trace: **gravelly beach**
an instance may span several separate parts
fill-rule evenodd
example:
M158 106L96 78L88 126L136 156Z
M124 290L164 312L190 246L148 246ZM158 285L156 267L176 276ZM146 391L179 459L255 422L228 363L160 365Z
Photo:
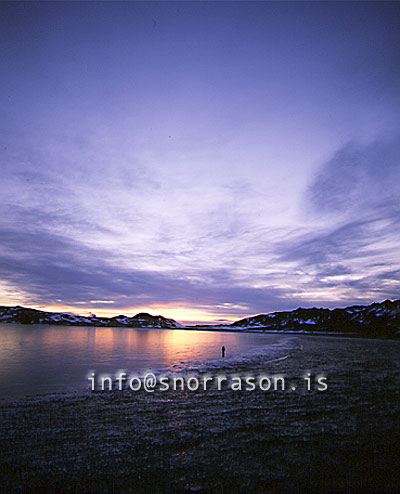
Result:
M0 483L2 492L201 492L291 492L330 492L395 493L400 491L400 342L338 338L296 337L298 344L286 359L267 362L262 358L220 369L227 375L283 374L288 382L300 382L305 371L327 375L328 391L307 391L304 385L293 391L233 391L229 389L201 391L104 392L83 396L54 396L0 404Z

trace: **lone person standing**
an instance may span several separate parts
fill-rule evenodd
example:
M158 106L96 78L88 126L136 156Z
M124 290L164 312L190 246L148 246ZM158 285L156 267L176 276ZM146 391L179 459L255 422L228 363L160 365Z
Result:
M222 354L222 358L226 357L225 356L225 346L222 346L221 350Z

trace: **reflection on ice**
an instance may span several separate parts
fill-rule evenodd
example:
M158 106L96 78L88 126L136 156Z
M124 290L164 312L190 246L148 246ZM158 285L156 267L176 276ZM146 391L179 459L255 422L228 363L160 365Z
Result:
M126 369L129 373L150 370L157 372L178 372L233 365L250 360L261 354L268 355L268 359L279 358L298 348L296 337L281 335L270 335L215 331L117 328L72 327L52 326L24 326L16 324L4 325L0 326L0 398L8 398L45 393L84 391L87 383L86 379L89 371L98 374L114 375L121 369ZM227 349L225 359L220 358L222 345Z

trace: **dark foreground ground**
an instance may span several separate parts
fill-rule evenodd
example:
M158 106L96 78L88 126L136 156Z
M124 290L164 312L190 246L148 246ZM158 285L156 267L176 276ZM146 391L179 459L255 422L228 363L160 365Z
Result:
M252 375L280 373L286 375L286 382L300 382L305 371L327 374L328 391L306 391L304 384L295 391L177 391L95 393L85 397L61 397L44 400L33 400L0 406L0 484L2 492L83 492L182 493L187 492L300 493L400 493L400 342L296 337L299 344L287 359L268 363L264 360L224 370L228 374Z

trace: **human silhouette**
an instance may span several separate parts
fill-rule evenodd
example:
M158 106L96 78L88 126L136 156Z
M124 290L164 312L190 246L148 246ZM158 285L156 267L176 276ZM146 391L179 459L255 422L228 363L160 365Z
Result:
M222 358L226 357L225 356L225 346L222 346L221 350L222 354Z

